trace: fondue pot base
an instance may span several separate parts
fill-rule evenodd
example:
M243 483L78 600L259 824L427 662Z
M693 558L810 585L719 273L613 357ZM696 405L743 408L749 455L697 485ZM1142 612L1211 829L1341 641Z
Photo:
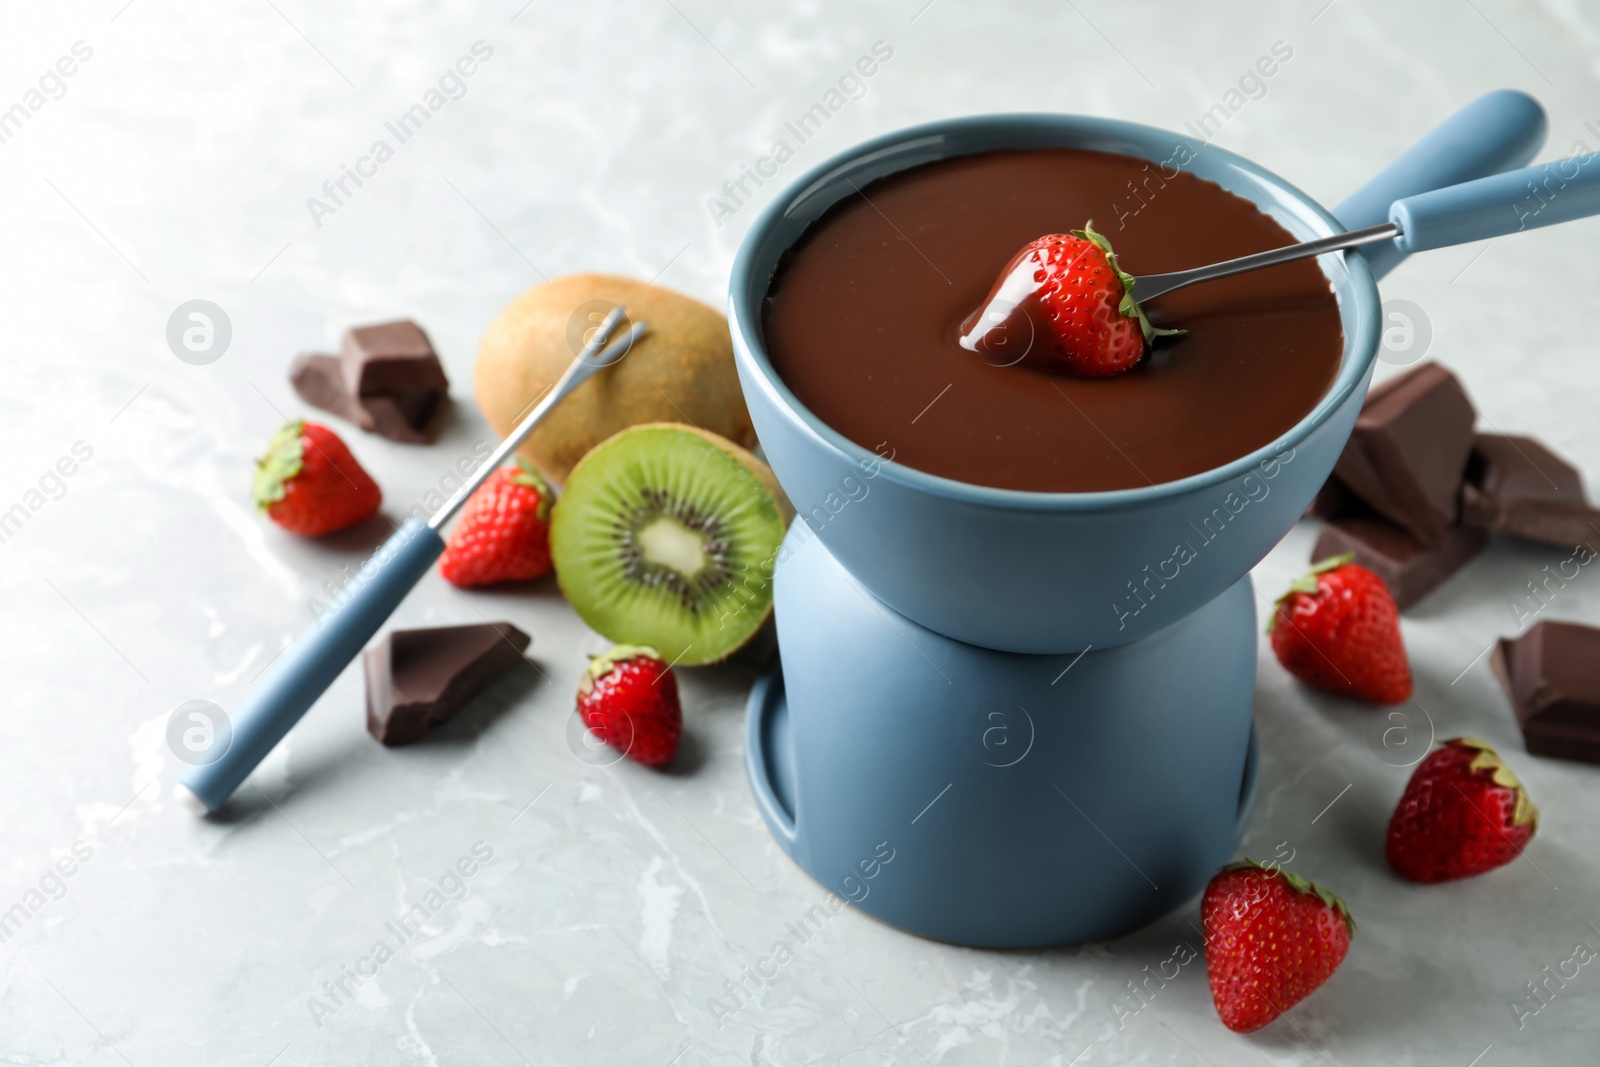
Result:
M898 615L859 585L818 540L797 525L775 578L775 607L781 659L753 689L746 719L746 767L758 807L779 845L820 885L885 922L925 937L982 948L1038 947L1110 938L1148 924L1194 897L1237 847L1251 808L1258 767L1252 719L1257 619L1248 577L1166 630L1123 647L1062 655L1007 654L952 640Z

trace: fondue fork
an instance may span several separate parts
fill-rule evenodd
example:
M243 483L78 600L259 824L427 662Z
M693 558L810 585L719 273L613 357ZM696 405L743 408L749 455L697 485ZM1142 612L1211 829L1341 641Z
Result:
M619 361L648 327L639 321L612 341L611 335L626 315L618 306L601 323L557 382L454 495L427 521L409 517L359 571L364 580L351 596L300 638L235 711L226 740L218 733L218 756L190 768L174 789L177 799L198 813L216 812L357 655L444 550L441 528L512 453L557 404L600 370Z
M1500 174L1396 200L1390 207L1389 222L1209 265L1168 273L1140 276L1129 286L1141 303L1189 285L1323 254L1392 240L1402 254L1467 243L1600 214L1600 155L1598 151Z

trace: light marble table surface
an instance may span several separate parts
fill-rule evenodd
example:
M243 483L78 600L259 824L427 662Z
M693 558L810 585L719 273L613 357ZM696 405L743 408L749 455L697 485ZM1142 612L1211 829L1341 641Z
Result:
M601 647L546 581L529 591L458 594L430 575L397 613L402 626L509 618L534 636L530 660L460 721L410 750L384 751L363 731L360 677L348 671L245 788L230 819L197 821L169 799L181 765L165 743L169 713L190 698L232 706L307 620L306 602L368 547L359 537L308 545L263 522L247 500L252 456L296 403L284 373L295 352L329 345L348 324L413 315L433 333L454 383L455 416L430 449L355 441L398 515L489 433L469 397L475 343L496 309L539 278L592 268L651 278L720 305L733 253L756 208L709 204L879 41L893 56L750 201L860 138L937 116L1005 110L1083 111L1177 128L1234 99L1216 138L1334 203L1452 110L1491 87L1521 87L1545 101L1552 124L1546 158L1600 143L1600 8L1586 0L1314 0L1106 5L925 0L726 5L697 0L597 3L97 0L0 12L0 108L26 108L0 145L3 509L48 494L0 550L0 910L23 906L0 949L0 1062L26 1064L628 1063L633 1064L1408 1064L1455 1067L1595 1062L1600 1056L1600 970L1587 966L1519 1020L1527 984L1600 937L1600 768L1529 758L1480 650L1518 627L1513 603L1564 551L1502 541L1405 619L1419 690L1441 736L1477 733L1508 754L1545 816L1526 859L1476 881L1421 890L1384 867L1380 831L1406 779L1370 742L1374 715L1293 685L1262 647L1256 713L1262 744L1262 786L1244 852L1294 851L1293 868L1341 890L1362 924L1348 960L1327 986L1256 1036L1233 1035L1218 1023L1198 961L1135 1013L1125 985L1192 937L1195 904L1121 941L1045 952L978 952L915 939L847 908L729 1019L711 1003L823 894L768 838L743 778L741 722L753 664L683 672L688 743L673 773L591 765L573 754L571 698L586 653ZM1435 357L1460 374L1490 427L1536 433L1600 479L1594 310L1597 222L1435 253L1399 268L1383 290L1424 310ZM491 51L459 94L331 213L307 206L478 41ZM229 349L210 366L180 363L165 341L168 316L190 299L213 300L232 323ZM1258 587L1275 592L1303 567L1315 530L1302 523L1256 571ZM1600 622L1600 580L1584 572L1540 616ZM332 1012L312 1005L379 941L404 942ZM427 924L402 939L385 925L442 883L450 893ZM1250 94L1228 95L1277 41L1293 56ZM47 474L77 447L70 478Z

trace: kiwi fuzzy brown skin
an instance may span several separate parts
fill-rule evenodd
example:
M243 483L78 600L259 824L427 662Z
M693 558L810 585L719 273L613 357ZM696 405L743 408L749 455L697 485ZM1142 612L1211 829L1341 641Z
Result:
M563 484L582 457L601 441L634 424L668 421L701 426L743 447L755 444L755 435L737 378L726 318L710 306L668 289L619 276L586 273L564 276L528 289L504 308L489 326L480 344L474 375L476 401L493 429L504 438L533 401L559 378L576 355L568 341L569 323L576 309L596 299L624 306L631 320L649 322L649 330L620 362L579 387L554 410L518 450L550 479Z
M771 494L785 529L794 518L795 510L768 465L745 448L714 432L674 422L643 423L629 429L668 428L697 434L736 459ZM766 629L771 619L772 607L769 603L759 623L755 625L743 643L728 649L722 656L712 660L705 660L692 664L697 666L722 662L743 648ZM558 567L556 576L564 596L571 602L572 596ZM587 461L586 457L574 467L574 473ZM556 508L561 507L561 498L557 498Z

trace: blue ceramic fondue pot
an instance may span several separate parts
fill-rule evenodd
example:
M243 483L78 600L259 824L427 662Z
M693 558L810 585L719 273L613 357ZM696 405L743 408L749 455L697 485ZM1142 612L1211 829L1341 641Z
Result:
M1468 105L1330 214L1280 178L1235 155L1145 126L1072 116L997 116L949 120L871 140L806 174L755 222L735 261L730 304L737 365L752 417L774 471L799 512L774 569L774 605L781 660L751 692L745 762L757 806L779 845L820 884L873 916L923 936L983 947L1041 946L1110 937L1148 923L1193 897L1236 848L1251 812L1258 760L1251 718L1259 625L1248 572L1294 523L1331 469L1350 431L1374 367L1381 313L1374 280L1401 258L1391 245L1320 261L1338 298L1346 347L1329 394L1279 442L1209 472L1146 488L1083 494L1028 493L963 484L879 460L807 412L775 373L765 350L760 310L779 258L832 203L874 179L920 163L992 148L1079 146L1162 160L1181 142L1195 149L1191 170L1256 203L1301 239L1384 221L1393 200L1526 164L1545 136L1542 110L1526 95L1500 91ZM1193 545L1192 557L1172 569L1176 543Z
M1345 347L1330 391L1282 439L1216 469L1158 485L1094 493L1039 493L966 484L889 462L842 436L805 408L776 373L767 353L760 310L781 256L835 203L882 177L939 159L996 149L1076 146L1160 162L1188 158L1184 168L1253 203L1301 241L1385 221L1392 200L1526 162L1544 138L1544 117L1536 102L1518 92L1492 93L1460 112L1333 213L1272 172L1223 149L1153 127L1084 116L1033 114L977 116L945 120L875 138L816 167L778 196L756 220L737 254L730 286L730 323L742 389L767 458L800 516L855 579L893 610L939 634L995 650L1047 654L1116 647L1159 632L1235 585L1295 523L1332 469L1359 412L1379 349L1382 315L1375 277L1401 258L1392 242L1369 254L1333 253L1318 260L1337 297Z

